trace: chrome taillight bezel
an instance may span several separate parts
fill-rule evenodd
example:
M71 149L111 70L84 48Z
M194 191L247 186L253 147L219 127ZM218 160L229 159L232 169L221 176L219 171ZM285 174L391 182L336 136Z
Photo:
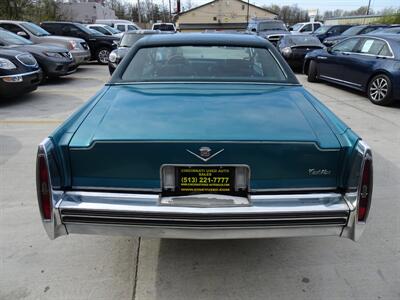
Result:
M52 197L52 188L50 174L49 170L46 150L44 144L39 144L36 162L36 180L37 196L40 213L43 221L51 221L52 217L52 205L51 201ZM43 167L46 173L46 179L42 178ZM43 190L46 189L46 191Z
M58 211L58 205L62 199L63 193L61 190L55 190L54 182L56 182L56 188L59 189L59 185L61 181L60 173L55 160L55 152L53 143L48 137L38 146L36 178L37 194L37 199L39 207L41 219L46 232L50 239L54 239L59 236L66 234L66 228L62 223ZM39 175L39 167L40 159L44 160L46 164L48 179L48 187L50 211L50 216L46 217L43 213L43 208L42 206L40 185L41 181Z
M372 157L371 150L368 148L364 155L361 169L359 183L357 191L357 220L359 223L361 222L365 223L368 218L371 205L372 196L373 188L373 161ZM360 206L362 195L364 192L363 190L364 184L363 184L365 168L367 163L369 164L369 168L368 173L369 171L368 179L369 183L368 186L367 197L366 195L367 201L366 206L366 210L363 214L363 216L360 220Z
M371 149L363 140L359 140L355 146L351 160L352 160L352 164L348 179L347 191L344 196L345 199L349 207L349 216L347 225L343 230L341 236L346 236L356 241L359 239L365 228L367 219L368 219L372 203L373 179L373 158ZM363 176L363 171L367 160L370 164L370 185L368 206L366 210L365 216L362 221L358 219L358 215Z

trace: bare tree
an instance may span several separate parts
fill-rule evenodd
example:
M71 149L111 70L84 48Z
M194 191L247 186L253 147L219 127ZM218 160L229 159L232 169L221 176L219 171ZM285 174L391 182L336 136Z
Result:
M185 10L189 10L193 8L193 5L192 0L186 0L184 6L184 8Z

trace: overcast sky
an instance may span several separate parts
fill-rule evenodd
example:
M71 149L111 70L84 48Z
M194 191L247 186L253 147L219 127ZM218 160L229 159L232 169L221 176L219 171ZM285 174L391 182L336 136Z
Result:
M357 9L359 7L368 5L368 0L296 0L250 0L250 3L258 5L264 5L277 4L281 6L284 5L292 5L296 4L300 7L304 9L318 9L321 11L338 9L349 10ZM399 7L398 0L371 0L371 8L374 10L381 10L387 7ZM206 3L212 0L191 0L194 6ZM185 6L187 0L181 0L182 5ZM168 3L168 0L165 0L165 3Z

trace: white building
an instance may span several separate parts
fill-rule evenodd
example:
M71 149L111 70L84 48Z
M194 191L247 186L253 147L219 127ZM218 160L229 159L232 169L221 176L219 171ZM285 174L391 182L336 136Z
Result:
M88 23L94 23L98 19L117 19L115 13L112 9L105 7L101 4L96 1L91 1L85 2L77 0L73 0L66 2L62 3L58 3L58 14L60 19L64 21L74 21Z

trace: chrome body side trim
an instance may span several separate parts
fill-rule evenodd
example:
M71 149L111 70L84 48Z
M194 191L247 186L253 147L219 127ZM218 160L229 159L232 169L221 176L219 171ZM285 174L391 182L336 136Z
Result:
M339 79L323 75L318 76L322 79L325 79L335 81L342 83L343 83L354 86L360 87L363 85L355 83Z

